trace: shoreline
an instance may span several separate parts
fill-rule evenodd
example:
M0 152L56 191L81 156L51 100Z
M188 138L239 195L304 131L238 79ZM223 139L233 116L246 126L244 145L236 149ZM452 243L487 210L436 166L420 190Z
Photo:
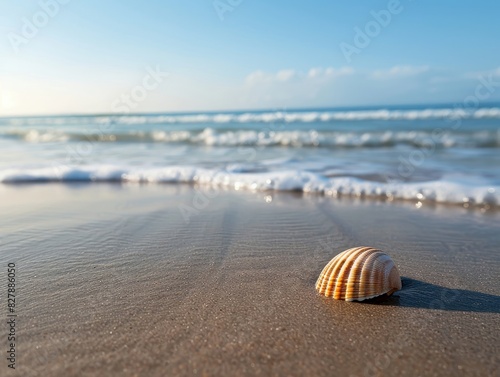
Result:
M353 192L343 193L341 190L334 193L325 193L325 190L317 192L307 192L301 189L287 189L283 190L277 189L254 189L236 188L226 185L215 185L211 183L179 182L161 182L131 181L119 179L113 180L100 180L90 181L87 179L77 179L65 181L58 179L53 180L8 182L10 181L0 182L0 193L3 184L4 188L60 184L67 186L94 185L145 186L155 185L166 186L180 186L180 190L186 189L193 190L199 193L208 192L216 192L211 196L217 196L221 194L230 193L238 194L240 192L251 195L281 195L285 197L288 195L307 198L324 198L328 200L337 201L347 200L355 203L368 201L376 203L393 204L404 206L412 205L418 209L422 208L429 209L441 207L453 209L462 209L470 212L479 211L486 214L495 214L500 213L500 203L478 203L473 200L465 201L461 203L440 201L427 198L402 198L387 194L375 195L370 194Z
M2 217L1 222L4 262L15 260L18 267L20 328L18 371L27 376L151 375L342 375L447 375L492 376L500 361L495 351L500 320L500 285L497 274L500 263L497 247L500 218L497 211L482 213L462 208L428 208L350 199L333 200L302 194L221 191L211 196L205 191L208 202L186 220L179 209L181 205L192 207L198 190L187 185L50 184L0 187ZM391 255L403 277L403 289L392 296L361 303L337 301L317 296L313 285L324 265L335 255L349 247L364 245L375 246Z

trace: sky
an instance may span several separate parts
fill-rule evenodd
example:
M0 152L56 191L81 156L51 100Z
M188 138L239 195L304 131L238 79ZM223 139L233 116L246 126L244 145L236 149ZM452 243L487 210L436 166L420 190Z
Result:
M414 0L367 1L297 0L278 1L258 0L152 0L148 1L116 0L103 1L93 0L2 0L0 4L0 116L52 114L125 113L308 108L418 104L461 103L485 80L490 90L480 98L485 102L500 101L500 49L498 44L500 1Z

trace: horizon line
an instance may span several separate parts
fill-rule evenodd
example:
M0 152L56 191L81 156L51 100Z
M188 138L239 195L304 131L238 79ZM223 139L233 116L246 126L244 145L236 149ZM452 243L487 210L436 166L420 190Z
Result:
M427 106L430 108L437 108L457 106L460 102L437 102L435 103L416 103L394 104L372 105L340 106L335 106L329 107L325 106L313 107L284 107L243 109L207 110L168 111L137 112L125 113L102 113L98 112L80 113L61 113L43 114L21 115L0 115L0 119L17 118L73 117L102 116L143 116L166 115L185 115L205 113L206 114L226 114L243 112L288 112L323 111L330 110L343 111L383 109L402 109L406 107L410 110L412 106ZM477 108L482 108L494 105L500 106L500 101L493 101L480 104Z

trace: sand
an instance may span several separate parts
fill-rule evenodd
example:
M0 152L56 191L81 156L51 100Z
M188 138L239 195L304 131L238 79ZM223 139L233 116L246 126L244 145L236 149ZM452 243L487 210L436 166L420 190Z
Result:
M16 372L10 371L4 359L0 366L0 376L263 376L492 376L499 371L500 288L499 213L438 206L417 208L412 204L324 198L315 196L202 190L187 186L96 184L0 186L1 264L17 263L18 335ZM319 297L313 285L323 266L341 250L360 245L374 246L391 254L403 276L403 290L388 298L377 299L364 303L350 303ZM5 348L7 327L4 323L0 334Z

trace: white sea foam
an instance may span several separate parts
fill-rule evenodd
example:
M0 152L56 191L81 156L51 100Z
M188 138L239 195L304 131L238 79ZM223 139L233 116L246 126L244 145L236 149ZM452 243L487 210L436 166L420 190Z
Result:
M51 117L11 118L0 119L0 124L21 125L57 125L118 123L119 124L174 124L197 123L213 124L236 123L276 123L280 122L289 123L303 122L307 123L312 122L352 121L373 120L408 120L445 119L455 120L472 118L476 119L485 118L500 119L500 108L496 107L473 109L467 109L460 107L453 108L400 110L379 109L374 110L326 111L279 111L235 113L211 113L156 115L111 115L103 116Z
M170 131L163 130L145 131L132 131L120 133L83 133L49 130L45 131L32 129L0 132L0 137L14 138L23 140L30 143L48 143L72 141L111 142L131 142L186 143L198 145L221 146L268 146L346 148L367 147L388 147L400 145L409 145L417 147L447 148L460 147L474 148L481 147L500 147L500 132L488 131L444 133L438 135L428 131L398 131L344 132L318 131L314 130L304 131L295 130L285 131L264 131L248 130L220 131L210 128L206 128L202 131L188 131L184 130Z
M341 177L329 178L312 172L292 170L256 173L245 173L243 169L234 168L224 169L208 169L191 166L182 166L138 168L122 167L110 165L100 165L76 167L60 166L55 165L50 167L30 168L13 168L0 170L0 182L5 184L9 183L60 182L72 182L76 181L93 182L183 183L203 185L226 189L260 191L293 191L330 196L342 195L384 199L396 199L426 201L442 203L474 205L496 207L500 207L500 187L488 184L478 179L465 181L451 177L439 181L404 183L399 182L385 183L369 181L351 177Z

